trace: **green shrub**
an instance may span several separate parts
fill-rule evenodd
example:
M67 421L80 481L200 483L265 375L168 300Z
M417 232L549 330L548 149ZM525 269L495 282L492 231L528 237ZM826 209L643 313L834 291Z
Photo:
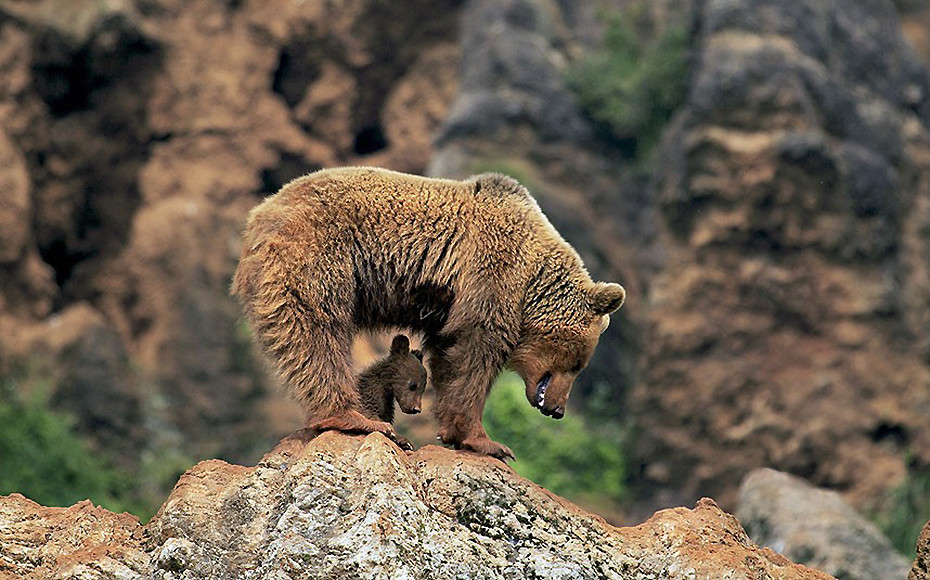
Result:
M875 518L879 526L895 547L911 559L915 558L916 543L921 530L930 517L930 472L911 472L902 483L889 494L880 511Z
M610 16L602 46L569 71L568 82L575 92L584 111L598 126L602 134L617 144L632 143L635 157L645 157L661 137L662 130L686 98L690 36L684 24L674 24L653 38L648 38L652 30L641 31L636 24L637 15L635 9L628 14Z
M487 401L484 417L484 424L490 437L511 447L517 458L511 466L521 475L568 499L605 500L615 503L624 499L626 475L620 433L603 429L596 431L586 424L581 416L570 414L558 421L542 416L538 410L529 405L524 394L524 382L514 373L505 373L497 382Z
M0 494L20 493L41 504L49 506L67 506L84 499L91 499L94 503L115 511L137 511L131 497L131 481L128 475L114 468L103 458L93 452L85 441L77 434L69 417L49 410L46 406L40 389L31 391L27 397L19 394L14 380L4 379L0 384Z

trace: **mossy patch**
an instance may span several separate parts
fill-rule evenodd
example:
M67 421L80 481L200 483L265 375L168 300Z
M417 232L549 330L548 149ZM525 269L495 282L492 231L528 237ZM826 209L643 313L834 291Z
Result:
M602 45L568 72L568 84L574 90L585 113L595 124L600 134L630 158L644 159L648 157L674 113L685 101L688 83L691 35L684 22L673 23L659 31L643 17L644 9L609 15Z

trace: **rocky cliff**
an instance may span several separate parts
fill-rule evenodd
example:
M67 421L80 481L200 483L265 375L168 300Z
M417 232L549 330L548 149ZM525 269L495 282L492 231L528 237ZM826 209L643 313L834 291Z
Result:
M749 466L774 466L847 493L859 506L880 497L891 482L901 482L910 467L930 467L930 365L930 301L930 73L903 38L895 8L888 2L708 2L696 4L695 59L688 98L665 138L655 190L664 260L661 272L650 280L643 377L631 400L644 435L638 442L647 478L659 483L685 480L683 497L708 492L728 502L738 476Z
M316 437L305 431L285 439L253 468L216 460L202 462L184 474L157 515L143 528L133 516L114 514L85 501L68 508L44 508L17 494L0 498L0 571L5 577L108 578L525 578L743 578L828 579L828 575L791 563L782 556L752 544L736 520L705 498L692 509L664 510L637 527L616 528L522 478L496 460L428 445L408 456L383 436L352 437L331 432Z
M917 556L908 576L908 580L925 580L930 578L930 522L927 523L920 535L917 545Z

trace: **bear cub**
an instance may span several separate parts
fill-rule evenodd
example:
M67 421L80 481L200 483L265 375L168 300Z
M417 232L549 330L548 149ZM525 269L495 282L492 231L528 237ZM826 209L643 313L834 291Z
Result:
M357 385L362 413L369 419L392 423L394 418L394 405L395 399L402 411L408 414L416 414L422 412L421 400L427 381L427 374L422 362L423 354L418 350L410 350L409 339L404 335L396 335L393 339L389 354L366 369L357 379ZM396 441L402 449L412 450L412 444L405 438L397 436Z

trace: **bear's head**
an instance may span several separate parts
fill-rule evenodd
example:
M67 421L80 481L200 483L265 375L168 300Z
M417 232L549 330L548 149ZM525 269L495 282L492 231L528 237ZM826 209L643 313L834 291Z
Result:
M425 390L427 382L427 374L422 362L422 353L418 350L411 350L408 338L403 335L396 335L392 341L390 353L387 359L388 367L384 375L390 383L389 388L403 413L412 414L420 413L422 408L422 396Z
M575 378L588 363L597 345L600 336L609 324L609 315L620 307L625 299L625 290L619 284L598 282L592 283L581 291L581 297L570 304L563 304L562 311L553 311L548 320L531 325L525 330L507 365L519 374L525 383L527 400L543 414L560 420L564 415L566 406Z

